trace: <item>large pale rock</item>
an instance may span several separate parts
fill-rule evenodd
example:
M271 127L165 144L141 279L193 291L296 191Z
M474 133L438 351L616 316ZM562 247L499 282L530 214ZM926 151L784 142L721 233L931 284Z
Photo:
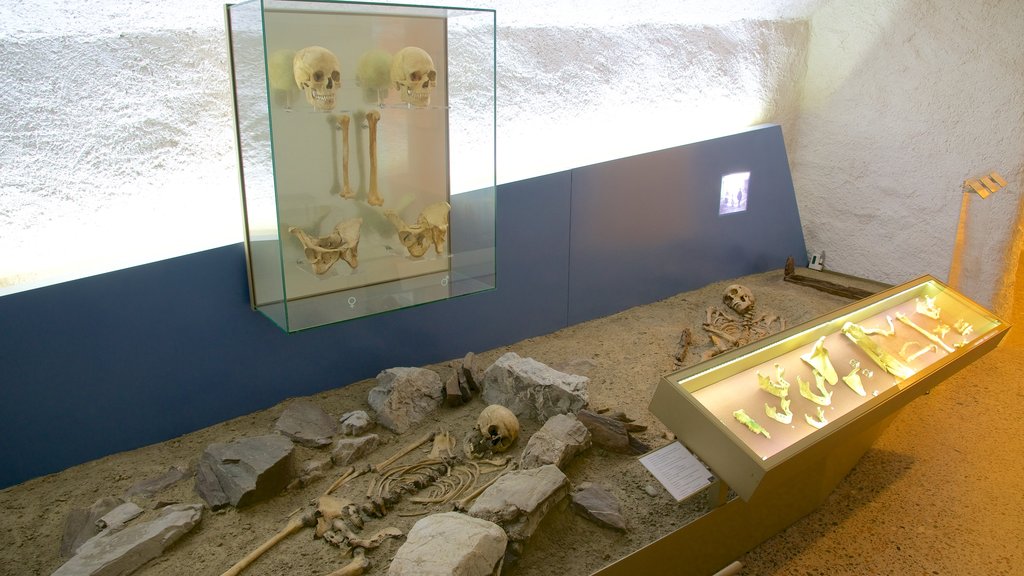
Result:
M443 398L441 377L432 370L421 368L409 368L399 367L386 370L377 375L377 386L370 390L368 398L369 405L377 412L377 422L396 433L403 433L439 407Z
M291 456L295 446L289 439L277 434L246 438L230 443L215 443L208 446L201 457L196 474L195 489L213 510L229 505L241 507L277 494L288 484L291 474Z
M388 576L489 576L495 573L495 569L504 556L508 538L504 530L495 523L456 512L431 515L417 521L409 532L405 543L400 547L390 565Z
M567 477L555 465L547 465L537 468L512 472L501 477L479 496L468 511L470 515L496 523L504 528L511 541L522 543L528 540L549 510L567 496L569 483Z
M590 447L591 443L591 435L587 428L572 414L558 414L548 419L539 431L531 436L522 454L520 464L520 469L536 468L548 464L552 464L562 469L576 455Z
M379 436L376 434L369 434L365 436L357 438L342 438L337 441L332 451L331 457L334 464L338 466L344 466L366 456L376 449L379 443Z
M484 373L482 398L489 404L501 404L507 407L519 417L531 417L540 423L557 414L574 413L585 407L589 400L588 388L589 378L583 376L566 374L553 369L531 358L523 358L512 352L508 352L495 361Z
M81 545L76 555L54 572L52 576L121 576L130 574L145 564L161 555L166 549L201 521L202 505L188 505L175 505L166 507L156 519L130 526L117 532L103 532Z
M287 406L275 424L275 430L303 446L315 448L329 445L332 441L332 437L338 434L338 423L319 406L313 402L305 399L300 399L292 402Z

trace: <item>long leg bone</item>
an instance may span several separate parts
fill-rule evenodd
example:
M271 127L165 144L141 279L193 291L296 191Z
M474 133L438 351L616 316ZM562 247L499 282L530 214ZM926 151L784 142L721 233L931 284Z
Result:
M366 113L366 116L369 128L370 180L367 201L371 206L379 206L383 205L383 200L378 190L377 169L377 125L380 119L380 111L372 110Z
M285 528L258 547L222 574L221 576L236 576L263 554L290 535L298 531L303 527L316 525L316 521L312 513L305 513L291 518Z
M369 560L365 557L363 550L357 548L353 553L353 560L345 566L337 570L326 575L327 576L361 576L364 572L370 568L371 564Z
M414 450L420 446L432 440L434 436L434 433L429 433L404 448L394 455L386 460L374 466L374 471L379 473L401 458Z
M351 198L355 196L355 192L350 188L349 167L350 146L349 141L349 131L351 118L348 114L344 114L337 117L337 123L342 132L342 187L341 196L344 198Z

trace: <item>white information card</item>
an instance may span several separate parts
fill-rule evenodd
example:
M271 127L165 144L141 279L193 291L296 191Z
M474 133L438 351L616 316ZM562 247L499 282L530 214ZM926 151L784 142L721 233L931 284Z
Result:
M683 500L710 485L715 479L714 475L691 453L678 441L641 457L640 461L669 492L678 501Z

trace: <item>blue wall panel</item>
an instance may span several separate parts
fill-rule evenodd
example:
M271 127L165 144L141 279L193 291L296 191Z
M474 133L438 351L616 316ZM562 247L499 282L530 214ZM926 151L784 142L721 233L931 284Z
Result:
M501 186L499 190L497 231L498 289L288 335L249 307L243 247L235 245L11 295L0 300L0 488L118 451L162 441L237 416L263 409L288 397L307 395L367 378L392 366L416 366L458 357L560 329L566 324L569 196L568 172Z
M782 267L788 255L800 262L807 258L781 128L773 124L710 140L573 170L569 318L571 324L603 316L634 306L649 303L720 280ZM747 211L718 216L722 175L750 171L749 202Z
M288 335L249 307L243 249L234 245L0 298L0 488L102 456L172 438L227 419L264 409L286 398L312 394L368 378L391 366L421 366L500 346L727 278L779 267L789 253L804 262L803 242L780 129L768 127L714 140L500 186L497 195L496 249L497 289ZM717 184L724 171L751 170L750 210L744 214L717 217ZM453 209L453 233L460 214ZM458 204L472 211L472 202Z

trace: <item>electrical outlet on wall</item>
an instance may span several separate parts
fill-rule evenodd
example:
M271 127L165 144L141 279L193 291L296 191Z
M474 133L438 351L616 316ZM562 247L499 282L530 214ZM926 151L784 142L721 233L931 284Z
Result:
M808 268L816 270L822 270L824 265L824 261L825 255L824 250L820 252L811 252L809 256L809 261Z

